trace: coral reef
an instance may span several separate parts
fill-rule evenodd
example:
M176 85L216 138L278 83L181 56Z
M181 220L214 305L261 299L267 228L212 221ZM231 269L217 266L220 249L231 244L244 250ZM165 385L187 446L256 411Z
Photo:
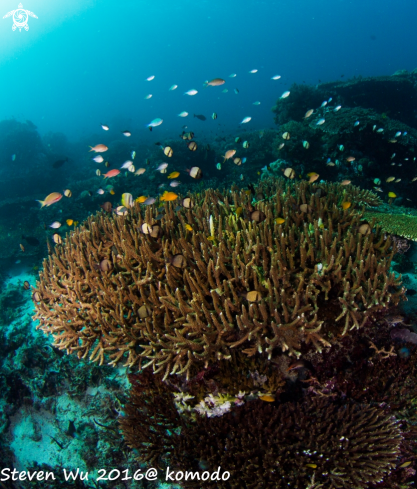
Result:
M417 241L417 216L412 216L404 214L392 214L384 212L366 211L364 217L369 220L374 220L381 228L384 232L402 237L413 241Z
M363 212L354 204L347 210L341 209L342 202L357 200L360 190L335 184L309 185L305 182L289 183L283 179L262 182L256 193L261 200L253 204L248 194L235 192L230 195L210 190L188 201L188 209L164 204L165 214L156 216L162 210L149 207L143 212L137 203L127 216L109 217L100 214L92 217L59 245L44 263L35 297L38 320L42 331L53 334L57 348L103 363L107 353L113 365L124 358L126 365L152 366L153 371L190 376L190 369L198 370L214 361L231 357L232 351L240 350L249 356L259 353L269 358L280 351L299 357L304 349L321 352L323 347L329 347L337 336L361 327L376 312L396 303L405 295L399 280L388 272L394 249L378 227L372 234L370 226L362 221ZM369 192L362 195L365 200L374 201L378 198Z

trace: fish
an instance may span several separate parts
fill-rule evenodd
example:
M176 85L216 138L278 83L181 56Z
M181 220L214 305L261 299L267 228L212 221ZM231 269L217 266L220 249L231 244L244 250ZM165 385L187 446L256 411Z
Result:
M311 144L307 141L303 141L303 146L305 149L309 149L310 145Z
M244 124L249 122L251 119L252 118L248 116L244 118L240 123L240 124Z
M194 229L188 224L185 225L186 230L191 231Z
M223 91L222 89L222 93L227 93L228 91L228 90L226 87Z
M329 102L325 101L321 104L320 108L324 108L327 104Z
M281 77L281 75L276 75L271 78L273 80L279 80Z
M176 187L180 185L182 183L180 182L175 180L171 182L170 185L172 187Z
M25 249L23 245L21 244L19 245L22 252L25 252ZM15 263L20 263L20 261L19 259L18 262Z
M221 170L221 163L217 163L216 166L217 169L220 170Z
M408 461L404 463L397 468L405 468L409 466L412 462L410 461Z
M336 112L340 110L342 107L341 105L337 105L339 106L335 107L334 111Z
M152 197L150 197L146 199L143 203L145 205L151 205L155 203L156 202L156 198Z
M314 112L314 109L311 109L309 110L305 113L304 118L305 119L309 118Z
M133 203L133 198L132 194L128 193L123 193L122 196L121 201L122 205L128 208L132 207Z
M291 168L286 168L283 172L286 177L292 179L296 178L295 177L295 171Z
M288 97L290 95L290 91L286 91L281 95L280 99L284 99Z
M398 131L398 133L397 131L394 137L395 138L400 137L402 133L400 132L402 131Z
M147 199L149 197L144 196L140 196L134 200L139 203L144 203Z
M169 89L169 91L172 91L176 89L177 87L178 89L178 85L174 85L176 84L172 85Z
M346 158L347 163L348 162L352 162L355 161L356 158L352 156L350 156Z
M107 160L104 164L107 169L110 165L110 164Z
M254 103L252 104L257 106L261 104L261 102L260 101L259 101L252 102Z
M180 172L176 171L175 171L171 173L166 177L169 179L173 179L177 178L180 174Z
M52 167L56 169L56 168L60 168L65 163L68 161L68 157L67 157L64 159L55 161L52 166Z
M325 123L325 119L323 118L322 118L318 120L316 124L317 125L321 125Z
M57 233L56 233L52 235L52 238L55 243L56 244L60 244L62 243L62 239L60 235Z
M215 78L210 81L208 81L204 82L204 88L208 87L209 86L220 86L224 84L225 82L225 80L220 78Z
M278 150L281 150L285 145L285 143L281 143L278 148Z
M341 183L341 185L345 186L350 184L352 182L349 180L343 180Z
M165 147L161 146L161 147L163 150L164 154L168 157L172 157L173 153L173 149L171 147L167 146Z
M312 468L316 469L314 468L317 468L317 464L313 464L309 463L311 464L306 464L306 467Z
M12 161L15 161L16 159L16 154L13 154L11 158Z
M141 175L146 172L146 169L144 168L140 168L134 173L139 176L140 175Z
M159 118L157 118L153 120L146 126L151 129L160 125L163 123L163 119Z
M250 143L248 141L244 141L242 145L244 149L245 148L246 149L250 147Z
M57 228L61 227L61 223L57 221L54 221L53 223L48 226L54 229L59 229Z
M286 140L289 140L290 138L291 137L289 132L285 132L282 134L282 138Z
M24 290L29 290L30 286L30 283L28 281L24 281L24 282L23 286ZM410 461L409 463L411 463Z
M233 159L233 163L239 166L239 164L240 166L242 162L241 158L240 158L237 157Z
M217 113L213 113L211 117L213 120L217 119Z
M194 96L195 95L199 92L198 91L194 89L191 89L184 93L184 95Z
M40 241L35 237L30 236L26 236L22 235L22 239L26 241L30 246L38 246L40 245Z
M393 198L395 199L397 197L395 193L393 192L388 192L388 196L389 198Z
M124 162L120 168L122 169L126 169L130 167L133 163L131 160L126 160L128 161Z
M237 76L234 72L233 74L229 75L230 78L233 78Z
M151 81L156 77L153 75L151 77L150 75L147 79L146 77L146 81Z
M119 173L120 175L120 170L116 169L112 169L114 170L111 170L102 176L104 176L104 178L111 178L116 177Z
M131 136L131 132L127 130L123 131L122 130L122 134L126 137L130 137Z
M93 151L101 153L102 152L106 152L108 149L108 147L103 144L99 144L93 147L90 146L90 152Z
M41 204L41 208L45 207L46 206L47 207L61 200L61 199L63 195L57 192L53 192L46 197L45 200L36 200Z
M354 123L354 127L357 127L360 123L360 121L357 121Z
M276 218L275 221L278 225L283 224L285 221L285 219L281 218Z
M168 163L163 163L161 164L157 167L155 171L159 171L161 172L167 168L168 167Z
M67 225L70 226L74 223L73 219L67 219L66 222Z
M132 151L131 155L132 161L134 159L136 155L136 151Z
M342 204L342 208L345 210L349 209L351 206L351 202L343 202Z
M397 178L395 181L395 183L397 183L401 181L401 178Z
M238 208L237 206L235 213L238 218L242 213L243 211L243 209L240 205Z
M105 160L104 159L101 155L97 155L97 156L93 158L93 162L94 161L97 163L101 163Z
M106 131L110 130L109 129L109 126L101 124L102 129Z
M373 187L376 191L380 192L384 192L383 191L380 187Z
M247 158L245 157L243 158L242 159L242 163L244 164L247 160Z
M319 178L319 174L315 173L314 173L312 174L311 174L309 179L309 183L313 183L315 181Z
M145 96L144 99L147 100L151 98L152 98L153 95L151 94L149 94Z
M239 90L236 88L234 88L234 92L235 94L239 94Z
M335 163L330 161L325 164L328 166L332 166L330 167L335 166Z
M115 191L113 189L108 192L112 195L115 195Z
M190 141L187 145L189 150L192 151L196 151L196 150L198 146L196 142L194 141Z
M241 139L240 137L236 137L235 140L236 143L239 143Z
M72 195L72 193L70 189L65 189L63 193L65 197L70 198Z
M258 72L258 70L256 69L254 69L250 71L248 72L253 74Z
M259 396L259 399L266 402L273 402L275 401L275 397L273 395L269 394L264 394L266 395Z
M169 201L173 201L177 199L178 197L177 193L165 191L161 197L160 196L160 201L164 201L168 202Z
M232 149L233 150L228 150L223 157L224 158L224 162L223 163L227 160L231 158L236 154L236 150Z
M97 190L97 194L102 195L106 192L104 190L100 188L100 189Z
M183 118L188 116L189 115L188 112L184 111L180 113L179 112L178 116Z
M339 151L343 152L345 148L344 145L339 145Z
M393 177L388 177L386 180L387 183L393 182L395 179L395 177L391 176Z
M206 119L207 118L203 115L194 114L194 118L196 118L202 121L205 121Z
M202 170L198 167L193 167L189 170L186 170L192 178L196 179L200 179L203 175Z
M378 128L380 129L376 129L378 130L375 132L380 133L384 132L384 129L382 128Z

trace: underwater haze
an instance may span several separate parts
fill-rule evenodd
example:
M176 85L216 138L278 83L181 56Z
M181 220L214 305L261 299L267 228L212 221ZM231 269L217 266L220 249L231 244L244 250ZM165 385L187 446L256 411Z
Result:
M417 483L417 59L417 1L333 0L151 0L4 0L0 1L0 373L0 489L188 489L404 489Z

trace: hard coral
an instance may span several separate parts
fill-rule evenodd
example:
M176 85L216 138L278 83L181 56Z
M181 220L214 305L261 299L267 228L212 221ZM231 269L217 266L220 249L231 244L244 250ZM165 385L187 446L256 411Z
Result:
M332 344L333 339L363 325L377 311L397 303L404 294L400 281L388 272L394 251L391 241L378 228L372 233L369 225L361 223L363 212L356 207L358 189L337 184L312 184L279 180L262 181L257 191L257 203L245 192L223 193L211 190L190 197L194 207L180 210L169 203L164 204L165 213L161 220L155 220L160 210L150 206L144 212L137 203L126 216L110 217L100 214L92 217L65 240L45 262L39 279L35 319L39 320L41 330L53 334L57 348L103 363L105 354L109 354L113 366L126 356L126 365L152 366L155 373L189 375L214 361L231 358L233 350L239 350L250 356L258 353L269 358L279 350L300 357L303 343L317 352ZM353 205L345 211L340 205L347 200ZM378 199L368 191L364 199ZM282 225L276 222L276 218L284 218ZM148 229L156 230L152 238Z

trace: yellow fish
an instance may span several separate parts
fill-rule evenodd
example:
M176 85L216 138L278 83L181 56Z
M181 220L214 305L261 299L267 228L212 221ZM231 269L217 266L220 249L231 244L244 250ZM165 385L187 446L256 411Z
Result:
M275 397L273 395L269 394L265 394L265 395L259 397L259 399L264 401L267 402L273 402L275 401Z
M248 195L251 195L251 190L245 190L244 193Z
M307 177L312 177L310 176L319 175L315 172L309 172L308 174L307 172Z
M397 197L395 193L393 192L389 192L388 195L389 198L395 198Z
M147 197L145 196L141 196L136 199L134 200L137 202L141 203L145 202L146 199L147 201Z
M213 236L209 236L208 235L207 240L212 241L216 240L215 239Z
M180 172L176 171L175 171L171 173L166 177L169 179L174 179L178 177L179 175L180 177Z
M110 190L109 194L110 193L112 195L116 194L115 193L115 191L114 190Z
M68 226L70 226L75 222L71 219L67 219L66 222Z
M257 174L260 175L261 174L258 170Z
M399 468L403 468L408 467L411 463L411 461L408 461L399 466Z
M277 224L283 224L285 221L285 219L281 218L276 218L275 221Z
M173 201L177 199L178 197L177 193L165 191L163 195L160 198L161 201Z
M345 210L349 209L351 206L351 202L345 202L343 203L342 204L342 208Z
M317 465L315 464L306 464L306 468L307 467L315 469L317 468Z
M78 225L80 223L78 221L74 221L74 224L73 222L74 227Z
M193 228L188 224L185 225L186 230L191 231L192 231Z
M236 211L236 216L239 217L243 211L243 208L241 207L237 207L235 213Z

